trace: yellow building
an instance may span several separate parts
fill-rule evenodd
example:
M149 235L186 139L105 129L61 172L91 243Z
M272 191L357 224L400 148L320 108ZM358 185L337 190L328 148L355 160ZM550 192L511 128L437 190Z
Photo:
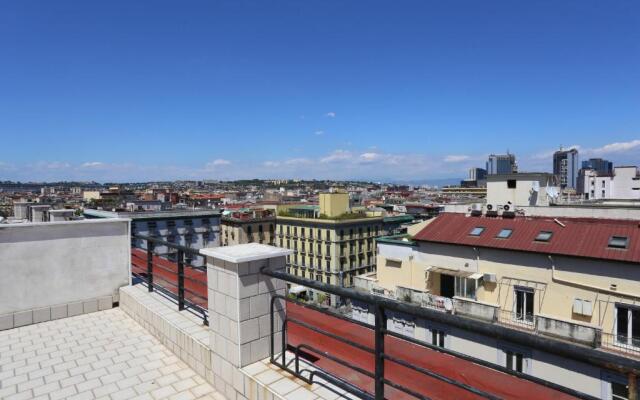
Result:
M489 313L496 322L538 332L541 324L552 320L574 328L594 331L599 345L640 355L640 231L636 221L563 218L493 218L468 216L464 214L445 213L431 221L414 237L380 238L376 275L369 275L369 284L376 289L401 298L409 292L423 294L420 301L428 306L444 308L454 307L455 300L475 302L490 309Z
M352 286L354 277L363 273L371 272L375 269L376 237L382 234L382 216L369 214L363 211L357 212L349 208L349 199L347 193L328 193L320 195L320 206L311 205L281 206L278 210L276 231L277 235L276 245L283 248L291 249L295 252L288 257L287 266L290 273L303 277L346 287Z
M223 213L221 220L220 228L221 246L229 246L250 243L259 243L263 244L274 245L275 229L275 214L273 210L267 209L242 209Z

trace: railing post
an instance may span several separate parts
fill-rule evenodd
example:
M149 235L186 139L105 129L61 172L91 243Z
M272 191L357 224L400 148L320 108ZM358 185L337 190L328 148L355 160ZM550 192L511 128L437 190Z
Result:
M634 373L630 372L629 374L628 372L628 384L629 396L629 400L638 400L638 394L637 377Z
M375 400L384 400L384 331L386 328L386 318L384 310L381 305L375 304L375 347L374 351L375 363Z
M148 290L149 292L153 292L153 252L154 246L152 242L148 240L146 241L147 245L147 276Z
M179 311L184 310L184 303L185 305L184 298L184 254L183 250L177 250L178 282L178 305Z

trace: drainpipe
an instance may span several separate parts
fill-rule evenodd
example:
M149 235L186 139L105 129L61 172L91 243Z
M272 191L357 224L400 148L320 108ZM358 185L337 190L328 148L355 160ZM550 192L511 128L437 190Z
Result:
M552 275L552 281L558 283L585 288L586 289L592 290L603 293L624 297L628 297L636 299L640 298L639 294L634 294L626 292L617 291L609 289L602 288L597 286L568 280L555 277L555 263L552 256L548 254L548 257L551 263Z
M628 382L629 400L638 400L638 392L637 381L637 377L634 373L630 372L628 375Z

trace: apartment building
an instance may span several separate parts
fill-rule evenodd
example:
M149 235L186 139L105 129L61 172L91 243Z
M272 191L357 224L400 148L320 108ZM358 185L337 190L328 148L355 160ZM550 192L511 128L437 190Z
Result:
M126 218L131 219L131 235L153 236L171 243L195 249L200 249L208 247L218 247L220 243L220 225L221 213L217 210L198 210L176 209L155 212L149 211L130 212L126 211L109 211L89 209L84 209L85 218ZM155 245L154 250L155 254L164 255L171 251L167 246ZM187 260L192 266L204 266L205 262L203 256ZM146 248L143 240L133 238L135 247ZM176 254L168 254L169 259L173 260Z
M249 208L223 212L220 228L221 245L226 246L249 243L259 243L273 245L275 237L275 228L276 220L274 210L268 209L247 209Z
M637 220L618 220L557 217L491 217L457 213L444 213L429 222L414 236L404 235L378 239L377 272L356 279L356 286L373 293L419 304L425 307L506 326L532 335L562 340L640 360L640 227ZM530 348L517 347L505 341L481 339L450 327L430 323L400 314L390 316L389 329L446 348L493 362L504 367L567 386L596 397L606 399L629 399L637 378L621 375ZM371 323L371 311L354 302L354 318Z
M603 200L607 199L628 200L635 200L640 199L640 173L636 166L622 166L613 168L613 173L602 173L592 169L581 169L578 182L578 193L582 195L585 200Z
M383 234L383 215L373 215L364 211L357 211L349 207L349 197L347 193L321 193L319 199L319 206L281 206L278 212L276 228L277 236L276 245L294 251L287 259L288 271L293 274L326 283L349 287L353 285L354 277L363 273L372 272L375 268L375 259L376 249L375 238Z

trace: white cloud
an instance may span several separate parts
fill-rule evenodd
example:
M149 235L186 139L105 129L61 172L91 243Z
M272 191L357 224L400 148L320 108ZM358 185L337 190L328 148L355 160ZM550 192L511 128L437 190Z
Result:
M99 168L105 166L105 164L101 162L95 161L91 162L86 162L84 163L79 167L84 168Z
M210 171L210 172L220 168L223 167L231 165L231 161L224 159L216 159L214 160L209 162L205 164L205 168L204 166L205 171Z
M293 165L308 164L312 162L312 161L306 158L295 158L293 159L289 159L284 162L285 165Z
M331 118L335 118L336 117L336 113L334 112L329 112L324 115Z
M471 157L467 155L448 155L444 158L444 162L451 163L455 163L459 162L468 161L472 158Z
M584 153L596 155L603 154L622 153L630 151L640 147L640 140L636 139L628 142L616 142L605 145L601 147L590 149L585 149Z
M280 166L280 162L274 161L266 161L262 164L266 167L267 167L271 168Z
M314 132L314 134L319 136L324 134L325 132L322 130L318 130Z
M547 150L531 155L529 158L533 160L550 160L555 152L560 150L560 148L559 148L551 150ZM579 151L581 151L581 146L579 145L571 145L573 146L564 147L563 145L562 149L565 150L575 149Z
M380 159L381 155L377 153L373 152L366 152L368 153L364 153L359 156L360 161L365 162L373 162Z
M343 161L351 159L353 155L350 151L338 149L333 152L329 155L322 158L320 160L321 163L330 163L339 161Z

